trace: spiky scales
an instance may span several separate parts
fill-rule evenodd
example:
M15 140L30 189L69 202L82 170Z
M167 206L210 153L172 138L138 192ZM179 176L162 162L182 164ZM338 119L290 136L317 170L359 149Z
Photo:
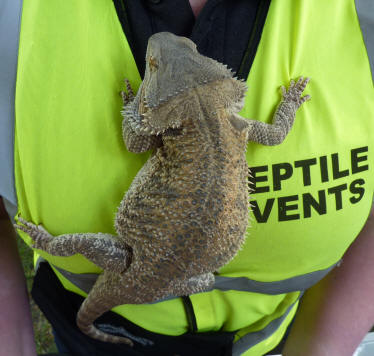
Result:
M297 109L308 97L300 98L308 80L301 79L283 91L283 97L274 116L272 125L242 118L237 113L242 109L246 87L245 83L236 79L227 67L198 53L192 41L167 33L157 33L150 38L147 51L145 78L136 96L131 93L131 86L127 84L128 94L123 94L123 136L128 149L137 153L154 148L154 153L138 173L120 204L115 220L116 236L107 234L70 234L53 237L46 230L20 219L16 227L26 232L34 239L36 247L55 255L64 256L80 253L104 269L77 314L77 324L83 332L94 338L108 342L133 344L129 337L111 335L93 325L100 315L118 305L150 303L170 295L179 296L206 291L213 287L214 273L235 256L244 240L248 222L248 168L245 155L248 139L267 145L280 144L291 129Z

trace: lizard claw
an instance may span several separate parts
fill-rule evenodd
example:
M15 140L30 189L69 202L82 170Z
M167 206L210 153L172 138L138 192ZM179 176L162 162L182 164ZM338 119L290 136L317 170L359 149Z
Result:
M41 225L36 225L23 219L22 217L18 217L18 223L13 225L15 228L20 230L24 232L30 236L33 240L34 242L32 246L34 248L40 249L42 250L46 250L47 248L48 243L53 239L53 236Z
M130 83L128 79L125 79L126 89L127 92L123 91L120 92L123 102L124 107L125 106L134 100L135 95Z
M307 96L301 97L301 96L303 92L310 80L310 77L304 78L305 77L301 77L297 80L296 84L294 80L291 80L290 83L288 90L283 86L281 88L283 97L286 102L291 102L295 104L297 108L301 106L304 102L310 99L310 95L305 95Z

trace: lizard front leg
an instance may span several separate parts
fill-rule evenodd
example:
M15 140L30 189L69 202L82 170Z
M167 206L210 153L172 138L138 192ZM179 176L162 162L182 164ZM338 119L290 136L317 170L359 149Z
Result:
M131 248L122 242L118 241L118 237L110 234L102 233L85 233L67 234L56 236L51 235L42 225L36 225L25 220L19 217L18 222L14 227L25 232L33 239L34 243L32 247L42 250L52 255L59 256L70 256L79 253L81 254L101 268L109 271L121 273L125 271L131 263L132 253Z
M277 108L273 118L273 124L268 124L254 120L249 121L249 129L248 140L270 146L282 143L291 129L293 124L297 109L306 101L310 99L309 95L302 97L301 96L310 79L301 77L296 83L292 79L288 90L283 86L281 87L282 91L282 99Z
M147 151L153 148L159 147L162 144L161 137L156 135L138 135L133 129L130 124L130 118L139 115L132 104L135 98L134 93L129 81L125 78L126 88L127 92L123 91L120 92L123 102L123 111L121 112L124 118L122 122L122 132L124 141L126 146L128 150L135 153L139 153Z

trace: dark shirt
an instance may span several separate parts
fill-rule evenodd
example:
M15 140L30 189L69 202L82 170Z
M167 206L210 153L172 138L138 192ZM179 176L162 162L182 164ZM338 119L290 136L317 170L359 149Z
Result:
M134 0L118 1L114 0L119 18L134 55L140 73L143 78L145 67L145 56L148 38L155 33L165 31L171 32L177 35L188 37L196 43L199 52L227 65L241 78L247 78L260 37L270 1L252 0L208 0L198 17L195 18L188 0Z

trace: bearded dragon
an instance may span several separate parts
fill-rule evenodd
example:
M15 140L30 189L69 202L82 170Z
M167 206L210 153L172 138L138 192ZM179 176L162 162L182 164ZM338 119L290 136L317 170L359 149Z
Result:
M199 54L194 43L186 38L167 33L157 33L150 38L147 49L145 77L135 97L130 86L123 96L124 102L122 127L124 140L128 150L138 153L153 149L153 154L138 173L120 204L115 219L116 236L105 233L84 233L53 236L40 225L36 226L20 217L15 227L30 235L36 248L57 256L67 256L80 253L103 269L77 314L77 324L84 333L99 340L132 345L130 338L111 335L98 329L93 323L100 315L118 305L151 303L167 296L180 296L203 292L212 288L214 281L213 273L226 264L235 256L244 241L248 222L248 168L245 155L248 140L267 145L281 144L292 127L297 110L310 96L301 96L309 80L301 77L297 82L291 81L289 88L282 87L282 98L274 115L272 125L242 118L237 113L242 109L247 85L235 78L231 70L221 63Z

